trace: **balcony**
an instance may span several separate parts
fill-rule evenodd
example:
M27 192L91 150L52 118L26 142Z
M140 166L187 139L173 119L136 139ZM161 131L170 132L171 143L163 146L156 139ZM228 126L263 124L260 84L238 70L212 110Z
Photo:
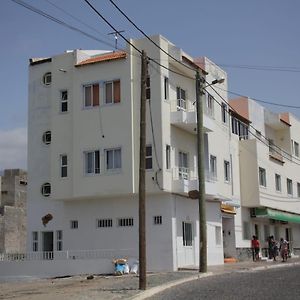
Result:
M284 163L285 163L282 153L282 150L274 145L269 145L269 156L270 158L275 160L283 164Z
M171 124L175 126L191 133L196 134L197 121L196 110L196 106L189 100L181 99L171 100L170 113L170 120ZM209 110L204 104L203 117L203 124L204 132L211 132L215 130L215 124L213 118L213 111Z
M178 167L172 169L172 192L185 195L190 191L194 190L198 190L198 178L197 171L184 167ZM205 193L207 197L215 197L217 194L217 179L214 175L207 171L206 170L205 177Z

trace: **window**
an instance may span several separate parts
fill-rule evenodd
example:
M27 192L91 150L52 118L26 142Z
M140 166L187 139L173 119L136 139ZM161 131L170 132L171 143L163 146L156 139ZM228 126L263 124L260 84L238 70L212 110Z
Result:
M70 228L73 229L78 229L78 220L71 220L70 223Z
M134 219L132 218L119 218L118 221L118 226L121 227L127 227L134 226Z
M68 91L66 90L64 90L60 92L60 96L61 106L60 108L61 112L67 112L68 110Z
M221 107L222 121L223 123L227 123L227 106L223 101Z
M148 75L146 79L146 98L148 101L151 97L150 81L150 76Z
M186 108L186 91L182 89L179 87L177 87L177 110L185 110Z
M47 131L43 133L42 139L44 143L48 145L49 144L51 143L51 131Z
M207 94L206 100L207 114L210 116L214 116L214 99L212 95L208 93Z
M148 169L152 169L152 147L153 146L150 145L146 146L146 167L144 168Z
M300 184L298 181L297 186L297 197L300 198Z
M183 246L192 246L193 244L192 227L192 223L186 222L182 222L183 239Z
M215 237L216 245L221 245L222 240L221 235L221 227L219 226L215 226Z
M212 155L210 155L210 172L212 179L216 179L217 177L217 157Z
M170 145L166 145L166 169L170 169L170 165L171 161L170 163L171 157L171 149Z
M38 250L38 232L34 231L33 233L32 231L32 251L37 252Z
M105 103L107 104L120 103L121 98L120 91L120 80L116 80L114 81L106 82L105 85Z
M113 149L105 150L106 156L106 169L108 170L121 169L121 148L115 148L117 149Z
M51 184L49 183L44 183L41 188L41 192L43 196L47 197L50 196L51 192Z
M275 174L275 185L276 191L281 191L281 176L279 174Z
M164 99L167 100L169 99L169 81L168 77L164 77Z
M231 120L232 126L232 133L238 135L240 139L248 139L248 125L242 122L238 119L233 116L232 116Z
M287 192L289 195L293 195L293 184L291 179L287 178Z
M188 179L188 175L189 171L188 166L188 154L183 152L179 152L179 179Z
M274 237L276 241L279 241L280 238L279 233L279 228L280 227L276 226L274 228Z
M162 223L162 216L155 216L153 217L154 221L154 225L161 225Z
M298 143L294 141L294 152L295 156L299 157L299 143Z
M99 174L100 172L100 151L98 150L94 151L85 152L85 173L88 174Z
M230 180L230 165L229 161L226 161L225 159L224 164L224 180L227 182L231 181Z
M250 229L249 222L245 222L244 220L243 225L243 239L246 240L250 240L251 238Z
M63 249L63 234L62 230L57 230L56 233L56 250L58 251L62 251Z
M97 83L98 84L85 85L84 88L84 107L86 108L90 107L99 106L99 84Z
M43 79L43 84L46 85L50 85L52 81L52 76L51 72L48 72L44 74Z
M263 168L259 167L259 182L260 186L266 187L266 170Z
M112 219L98 219L97 222L97 228L99 228L112 227L113 223Z
M60 156L61 172L61 177L66 177L68 176L67 171L68 164L66 163L68 162L67 159L67 155L62 155Z

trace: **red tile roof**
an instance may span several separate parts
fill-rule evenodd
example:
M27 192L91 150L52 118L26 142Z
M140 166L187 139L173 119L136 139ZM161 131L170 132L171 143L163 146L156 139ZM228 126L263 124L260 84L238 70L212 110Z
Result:
M122 59L126 58L127 54L126 52L120 51L118 52L113 52L97 56L90 58L79 63L75 65L77 67L92 64L98 63L105 62L113 60Z

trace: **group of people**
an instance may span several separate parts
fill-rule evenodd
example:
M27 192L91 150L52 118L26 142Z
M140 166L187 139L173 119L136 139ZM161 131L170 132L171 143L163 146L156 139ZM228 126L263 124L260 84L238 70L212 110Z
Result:
M282 238L280 240L279 246L278 248L278 243L274 238L274 236L269 236L268 241L268 249L269 259L274 259L272 260L276 261L276 257L279 255L278 250L279 252L283 262L287 261L288 253L289 252L288 241ZM251 243L253 259L253 261L258 261L259 259L260 243L257 236L253 235L253 237Z

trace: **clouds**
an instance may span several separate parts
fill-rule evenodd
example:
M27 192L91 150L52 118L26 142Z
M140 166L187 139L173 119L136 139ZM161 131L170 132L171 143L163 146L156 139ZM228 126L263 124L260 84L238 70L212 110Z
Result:
M27 128L15 128L8 130L0 130L0 170L12 168L18 168L27 169Z

